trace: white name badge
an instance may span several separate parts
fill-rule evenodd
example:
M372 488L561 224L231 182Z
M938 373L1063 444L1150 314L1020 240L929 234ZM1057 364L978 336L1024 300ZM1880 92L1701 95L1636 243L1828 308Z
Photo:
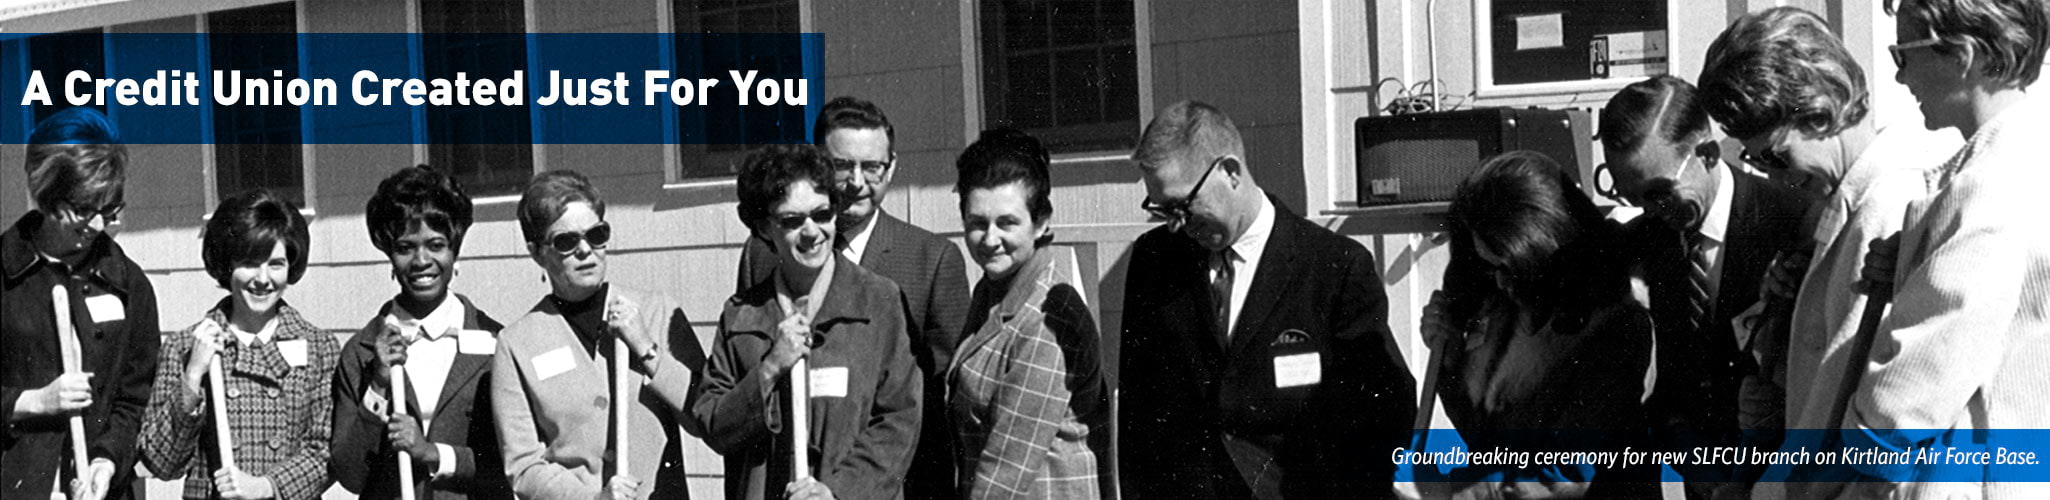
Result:
M1285 388L1318 384L1321 380L1321 360L1319 352L1274 357L1274 376L1276 388Z
M569 347L564 346L537 356L531 360L539 380L545 380L569 371L575 368L576 363Z
M120 298L110 293L86 298L86 303L91 317L94 323L106 323L125 319L125 306Z
M363 397L363 405L364 409L380 417L384 417L388 415L388 400L384 395L373 388L366 388Z
M280 353L291 367L303 367L308 363L307 341L302 339L277 341L275 344Z
M811 369L809 385L811 397L830 397L843 398L847 396L849 369L845 367L824 367Z
M479 355L495 355L496 343L495 337L490 331L476 330L459 330L458 335L458 346L460 354Z

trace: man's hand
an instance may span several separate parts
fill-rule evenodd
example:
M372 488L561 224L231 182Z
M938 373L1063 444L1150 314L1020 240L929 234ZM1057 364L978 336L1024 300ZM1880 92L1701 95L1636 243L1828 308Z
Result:
M214 474L214 484L221 497L225 499L236 500L266 500L275 498L276 494L272 482L266 477L259 477L246 474L237 467L217 469Z
M1761 284L1760 299L1765 300L1774 298L1795 299L1812 257L1809 252L1797 251L1780 251L1773 259Z
M425 438L417 419L410 415L399 413L388 419L386 433L388 440L396 450L405 451L420 463L439 463L439 448Z
M1429 301L1422 311L1421 334L1426 346L1436 350L1452 344L1456 350L1458 346L1450 342L1464 342L1464 330L1454 327L1447 311L1449 301L1441 289L1432 293Z

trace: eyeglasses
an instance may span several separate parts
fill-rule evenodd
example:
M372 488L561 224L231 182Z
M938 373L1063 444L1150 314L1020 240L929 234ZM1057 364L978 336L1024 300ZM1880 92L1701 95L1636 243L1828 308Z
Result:
M1597 194L1610 199L1624 206L1635 206L1616 189L1615 169L1606 163L1602 163L1594 168L1592 175L1592 180Z
M837 213L830 209L820 209L807 213L793 213L773 214L772 219L778 226L785 230L797 230L802 228L807 219L818 224L823 225L833 223Z
M580 232L567 232L557 233L548 237L547 242L552 249L558 253L569 254L578 250L581 244L587 242L592 250L604 248L609 241L611 234L609 223L602 222L597 225Z
M1905 67L1905 61L1903 53L1908 50L1919 48L1936 46L1944 43L1941 39L1933 36L1926 39L1916 41L1890 45L1888 49L1893 61L1897 67Z
M1156 203L1149 199L1142 200L1141 207L1153 218L1166 221L1175 224L1182 224L1190 215L1190 210L1200 191L1209 176L1226 157L1220 157L1212 161L1204 173L1192 187L1189 194L1181 200L1164 203Z
M1785 171L1791 168L1791 163L1780 150L1781 139L1776 135L1763 150L1754 150L1747 147L1740 155L1741 160L1756 167L1760 170L1766 172Z
M120 215L125 208L125 202L114 202L98 207L83 207L66 202L58 206L56 211L74 221L89 221L95 216L103 217L107 223L117 223Z
M895 162L896 158L895 153L890 153L888 160L857 160L834 157L827 159L834 173L857 171L872 179L879 179L887 168Z

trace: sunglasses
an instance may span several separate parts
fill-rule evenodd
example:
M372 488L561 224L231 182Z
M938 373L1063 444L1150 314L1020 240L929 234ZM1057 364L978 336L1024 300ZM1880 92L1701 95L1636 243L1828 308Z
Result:
M1888 50L1896 67L1905 67L1904 52L1912 49L1928 47L1932 47L1944 43L1941 39L1934 37L1911 42L1889 45Z
M125 208L125 202L114 202L98 207L84 207L66 202L57 207L57 211L75 221L88 221L96 216L103 217L109 223L118 222L120 214Z
M824 225L832 223L837 215L832 209L818 209L807 214L800 213L773 214L772 219L781 229L793 231L803 227L807 219L817 224Z
M1156 203L1149 199L1142 200L1141 209L1147 212L1153 218L1176 224L1183 223L1190 215L1190 210L1207 178L1226 157L1219 157L1213 161L1191 189L1190 193L1181 200L1163 203Z
M611 234L609 223L602 222L597 225L580 232L575 231L558 233L547 237L546 243L557 253L568 254L575 252L582 244L587 242L592 250L603 249L609 241Z
M833 157L827 159L834 173L857 171L870 178L880 178L883 173L896 159L895 153L891 153L888 160L857 160Z

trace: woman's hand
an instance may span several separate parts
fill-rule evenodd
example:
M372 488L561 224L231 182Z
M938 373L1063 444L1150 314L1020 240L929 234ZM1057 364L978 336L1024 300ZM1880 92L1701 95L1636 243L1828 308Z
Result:
M1456 341L1463 342L1465 334L1464 330L1454 326L1447 310L1449 303L1442 290L1433 292L1427 305L1423 308L1422 315L1421 335L1426 345L1434 349L1439 349Z
M807 477L790 482L786 487L786 496L791 500L835 500L834 494L825 484L811 477Z
M49 384L43 387L26 391L21 395L15 405L14 414L21 416L53 416L66 415L84 410L92 404L90 381L92 374L85 372L75 372L60 375Z
M1872 240L1864 260L1859 288L1868 295L1891 297L1895 278L1895 270L1900 243L1899 232L1886 237Z
M800 359L808 354L811 325L808 317L798 315L787 318L778 325L778 332L772 346L761 367L761 372L765 378L764 382L773 382L778 379Z
M607 486L607 491L613 500L633 500L638 487L638 480L633 477L629 474L621 473L610 479Z
M217 469L214 474L214 484L221 497L225 499L238 500L265 500L275 498L276 494L273 483L266 477L253 476L245 473L237 467Z
M419 463L439 463L439 448L426 439L416 418L410 415L399 413L388 419L386 433L388 440L395 449L408 452Z
M373 384L381 386L390 387L390 367L406 364L407 349L413 339L398 325L388 319L383 325L383 332L376 339L374 347L376 361L373 372Z
M614 294L609 297L605 315L607 326L614 334L624 341L629 351L630 359L640 360L656 349L656 343L640 325L640 306L626 297Z
M227 334L217 322L209 320L203 320L190 331L193 338L192 348L188 351L185 372L185 382L188 389L195 394L202 393L201 382L208 373L210 363L225 349Z
M1795 298L1802 280L1810 263L1811 256L1809 252L1797 251L1783 251L1778 253L1768 267L1766 275L1761 282L1761 300L1778 298L1791 300Z

